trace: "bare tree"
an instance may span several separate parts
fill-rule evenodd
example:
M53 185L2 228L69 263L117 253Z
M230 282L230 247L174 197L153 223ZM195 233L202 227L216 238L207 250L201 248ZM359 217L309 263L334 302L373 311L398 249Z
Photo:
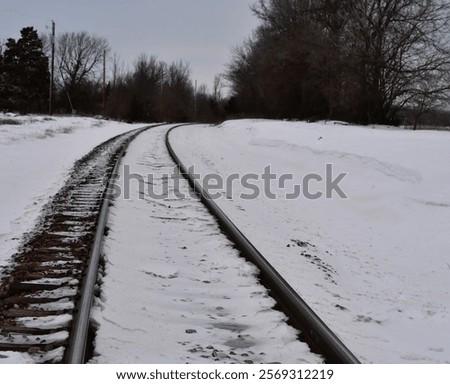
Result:
M355 42L352 48L357 58L357 62L363 93L361 100L365 100L369 122L391 121L399 109L408 104L413 99L421 99L424 103L434 93L442 93L448 86L439 81L450 68L450 52L448 44L449 20L449 5L447 1L435 0L361 0L352 2L351 9L352 26L350 30L349 40Z
M448 109L450 100L449 96L450 78L450 73L445 74L439 74L439 76L432 76L429 72L424 80L417 79L414 83L414 89L410 89L407 106L411 111L412 115L413 129L416 130L425 114L438 110L444 110Z
M170 121L187 121L194 115L194 90L190 76L190 68L188 64L180 61L181 62L175 62L170 64L167 69L161 100L163 104L162 113L163 120Z
M129 84L133 92L134 97L133 106L133 120L150 121L158 120L158 116L161 105L161 96L163 89L167 71L167 66L165 62L160 61L154 56L148 56L142 53L135 62L133 71L129 76Z
M223 96L222 92L225 85L223 79L222 75L216 75L214 78L212 94L212 98L214 102L219 103L223 101Z
M62 82L68 89L88 81L98 82L101 75L101 65L104 53L108 53L110 49L108 43L105 38L91 35L86 32L80 32L76 33L65 33L59 36L57 40L56 56Z
M68 101L72 110L77 109L82 109L88 112L92 112L96 111L95 99L97 98L97 94L101 94L100 88L100 84L102 76L102 64L104 55L108 53L110 49L107 41L105 38L92 35L85 32L59 34L56 43L56 59L57 65L56 82L67 96Z
M398 111L406 107L413 108L420 114L434 106L449 95L450 84L444 75L450 72L450 50L449 43L450 3L446 0L259 0L252 8L261 23L251 39L235 50L225 78L231 83L234 98L243 110L251 114L257 113L271 117L300 117L342 118L365 123L389 123L395 121Z
M119 79L124 78L126 73L125 68L125 66L120 56L117 52L115 52L112 57L111 64L111 79L112 77L111 85L114 89L115 88L119 80Z
M279 35L284 35L296 32L299 24L304 23L307 18L309 17L311 9L311 0L259 0L255 5L251 6L251 9L258 18L262 21L264 26L272 31L272 33Z
M194 96L189 65L183 62L167 63L159 60L154 56L143 54L138 57L129 73L118 75L110 98L111 114L116 117L133 121L186 121L192 118Z

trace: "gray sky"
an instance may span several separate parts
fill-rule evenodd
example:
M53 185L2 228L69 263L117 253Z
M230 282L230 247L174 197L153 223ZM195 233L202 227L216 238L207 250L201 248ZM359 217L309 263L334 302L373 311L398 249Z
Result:
M224 66L230 61L232 48L242 43L256 27L258 21L252 14L248 7L257 0L68 0L2 0L0 4L0 41L10 37L19 38L22 27L33 26L41 33L48 32L45 28L51 25L51 19L55 20L57 33L86 31L108 39L113 52L117 52L126 64L130 64L142 53L153 55L167 62L183 60L190 64L193 80L198 80L199 84L206 84L210 90L215 75L225 70Z

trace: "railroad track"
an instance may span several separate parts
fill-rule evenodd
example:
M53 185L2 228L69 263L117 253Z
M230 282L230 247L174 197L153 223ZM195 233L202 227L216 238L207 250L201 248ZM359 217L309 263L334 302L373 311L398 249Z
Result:
M202 201L216 218L223 231L227 235L240 251L242 256L259 268L262 283L266 286L294 327L300 330L302 340L308 343L312 351L321 354L327 363L347 363L354 364L360 362L356 357L296 292L232 222L203 188L194 176L182 162L173 149L170 143L170 132L178 127L173 127L166 133L166 146L172 158L179 167L182 173L188 180L191 186L195 190Z
M73 352L74 339L73 332L79 332L84 326L82 338L86 339L89 324L84 321L80 327L78 321L87 315L79 310L83 301L85 306L80 310L87 311L84 307L92 301L92 291L96 281L97 267L91 260L98 257L100 236L103 232L100 212L108 207L104 200L106 189L105 181L113 174L113 170L128 143L144 130L140 129L113 138L100 145L75 164L67 182L45 207L44 212L36 228L27 237L19 252L12 257L12 265L7 277L0 284L0 352L27 352L35 362L44 363L71 362L75 358L82 360L78 351ZM86 279L89 269L89 264L94 275L94 285Z
M0 287L0 356L2 351L28 352L37 363L83 363L89 358L90 310L97 281L99 257L106 224L106 215L109 203L106 193L105 174L109 177L113 175L127 144L143 131L142 129L112 139L98 147L75 165L72 178L50 202L38 227L23 245L21 252L14 256L14 265L8 278L3 281ZM220 209L188 172L170 145L170 133L173 128L166 133L166 145L171 155L211 213L215 216L226 235L235 243L241 254L259 268L261 280L290 319L290 323L301 331L302 337L314 352L321 354L327 363L358 363L357 359L286 282Z

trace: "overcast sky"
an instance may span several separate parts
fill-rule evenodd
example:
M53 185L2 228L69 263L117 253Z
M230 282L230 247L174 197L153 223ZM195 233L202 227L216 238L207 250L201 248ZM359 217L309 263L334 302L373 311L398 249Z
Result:
M22 27L33 26L41 33L48 32L51 20L55 20L57 33L86 31L107 38L113 51L118 53L124 62L130 64L142 53L153 55L167 62L183 60L190 64L193 80L198 80L199 84L206 84L210 90L215 75L224 71L226 65L230 60L232 48L242 43L256 27L257 21L248 8L257 0L68 0L2 0L0 4L0 41L10 37L19 38Z

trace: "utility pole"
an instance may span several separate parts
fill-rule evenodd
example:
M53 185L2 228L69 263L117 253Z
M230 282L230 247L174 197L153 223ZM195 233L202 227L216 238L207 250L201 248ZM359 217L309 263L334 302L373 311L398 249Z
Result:
M104 50L103 53L103 100L102 104L103 108L102 114L105 115L106 113L106 50Z
M51 59L50 78L49 99L49 115L53 115L53 110L52 106L53 100L54 78L54 72L55 50L55 23L52 19L52 24L51 45Z
M194 97L194 121L198 120L197 119L197 80L195 80Z

